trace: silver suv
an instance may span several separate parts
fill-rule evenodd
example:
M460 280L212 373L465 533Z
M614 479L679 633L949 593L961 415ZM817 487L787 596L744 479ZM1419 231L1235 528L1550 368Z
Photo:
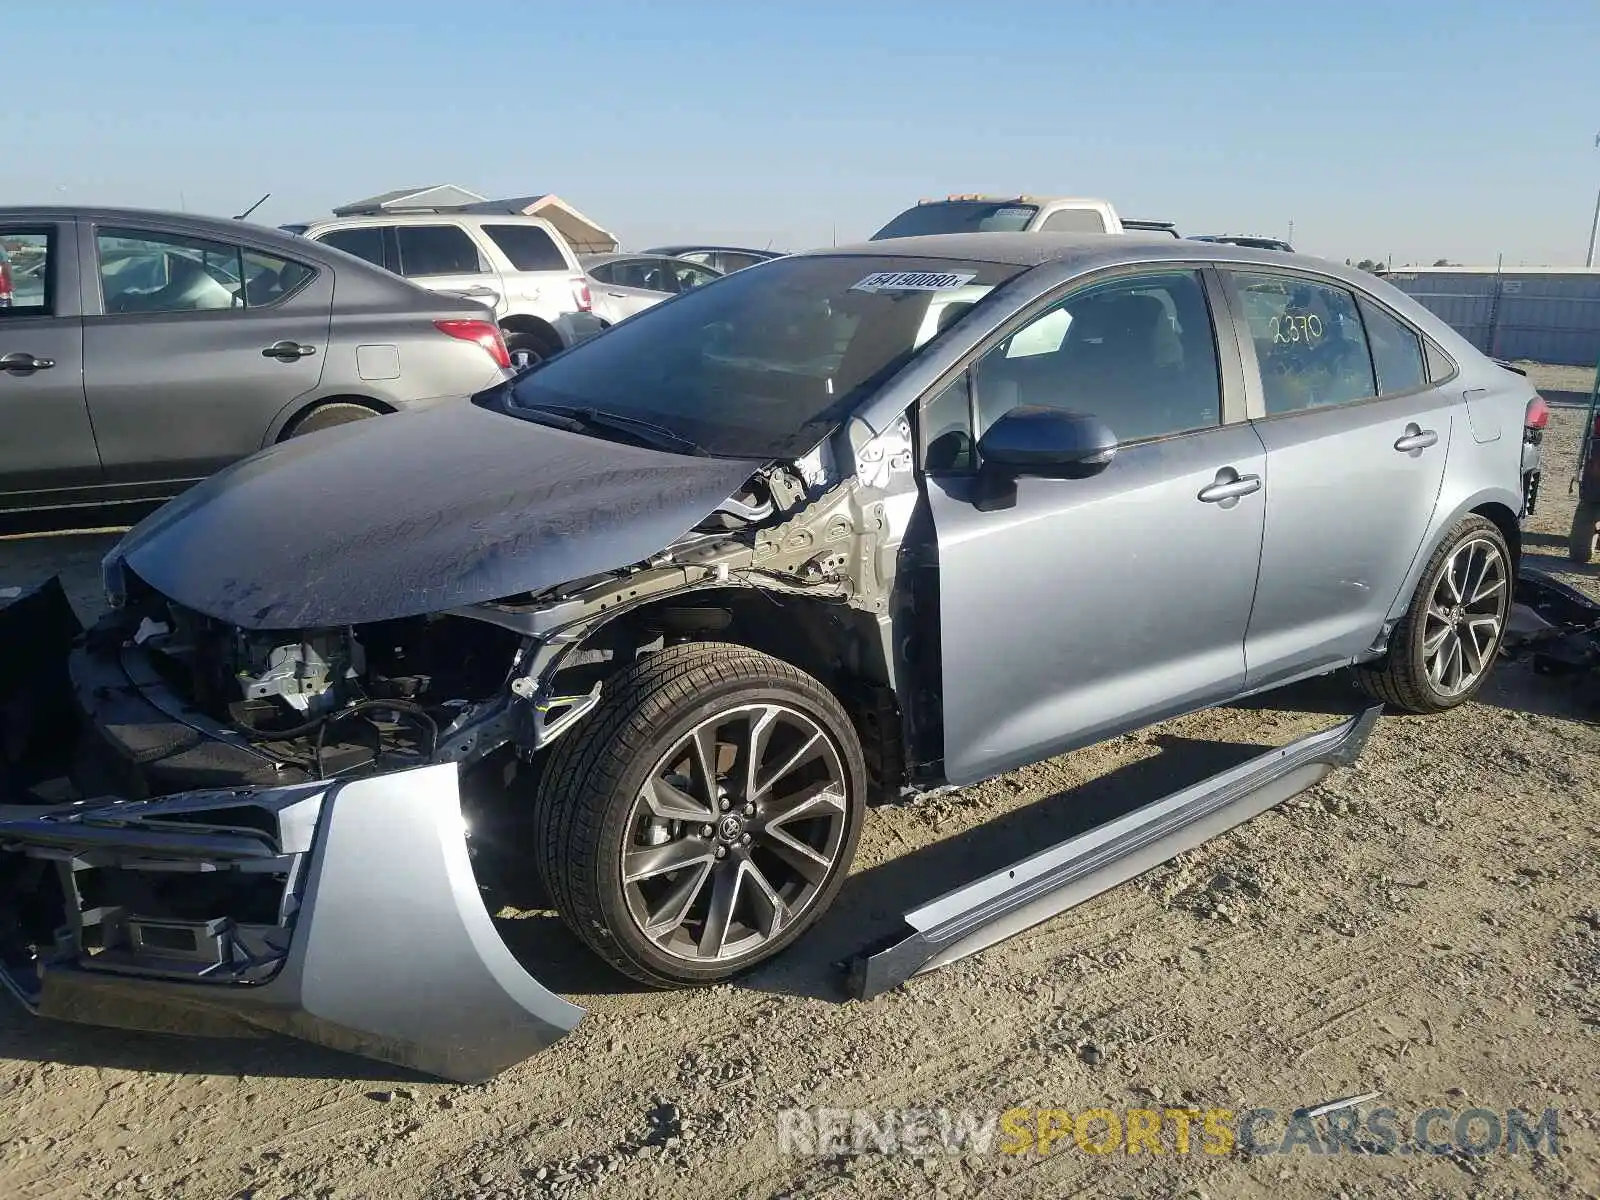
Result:
M341 217L283 228L345 251L408 278L431 290L468 296L493 308L515 369L521 370L598 332L604 324L594 313L588 281L570 246L549 222L533 216L438 213Z

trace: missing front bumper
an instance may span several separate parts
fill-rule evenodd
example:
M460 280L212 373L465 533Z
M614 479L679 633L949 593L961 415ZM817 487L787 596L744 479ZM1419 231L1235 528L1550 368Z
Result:
M272 1031L458 1081L483 1080L553 1043L576 1025L584 1012L541 986L522 969L497 934L480 896L466 850L454 765L440 765L348 783L188 794L149 801L99 803L43 812L0 809L0 927L34 900L41 864L55 870L66 910L54 944L23 955L14 940L0 971L6 987L42 1016L142 1030L212 1034ZM281 883L279 910L242 920L227 912L179 911L140 911L140 895L171 895L193 879L222 875Z

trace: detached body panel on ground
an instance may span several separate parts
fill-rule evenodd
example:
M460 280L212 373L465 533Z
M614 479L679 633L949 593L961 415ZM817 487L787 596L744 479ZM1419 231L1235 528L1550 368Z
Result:
M445 832L453 780L466 814L523 834L468 843L533 867L572 931L621 972L656 986L724 980L778 953L817 920L843 885L868 800L967 783L1186 711L1352 665L1374 695L1416 713L1452 708L1481 687L1505 630L1517 564L1523 424L1534 392L1380 281L1308 258L1176 240L1020 234L911 238L786 258L694 289L452 411L425 411L275 449L225 472L137 527L105 561L111 611L47 677L94 752L71 765L78 794L157 798L155 804L58 810L0 825L0 878L54 858L68 883L93 870L114 881L92 945L74 886L30 904L13 898L0 954L23 995L69 994L83 975L160 975L253 1021L433 1070L469 1074L554 1036L576 1016L511 967L464 893L465 853ZM976 949L1319 778L1361 741L1370 718L1169 798L1172 815L1089 849L1074 844L911 923L945 950ZM370 963L393 962L409 1004L435 994L402 952L401 911L437 965L483 1012L482 1027L402 1013L366 988ZM317 794L317 834L293 853L281 823L219 820L214 795L182 799L181 835L159 798L220 789L246 809ZM11 788L42 802L70 790L45 760L60 731L44 717L8 739L22 750ZM149 854L177 854L199 837L216 870L154 892L127 883ZM147 926L195 953L231 947L207 981L174 979L149 938L120 960ZM269 914L222 887L249 873L245 843L286 864ZM294 956L339 943L354 947L333 991L295 991ZM256 998L275 994L307 1017L264 1017ZM394 876L363 890L354 863ZM372 817L392 790L396 830Z

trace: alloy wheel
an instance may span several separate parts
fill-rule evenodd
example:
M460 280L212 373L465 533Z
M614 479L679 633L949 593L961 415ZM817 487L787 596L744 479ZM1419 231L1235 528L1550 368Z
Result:
M819 723L804 712L779 702L732 707L702 722L678 740L650 771L628 814L621 854L621 877L629 915L644 936L663 952L696 963L720 962L748 955L795 923L811 907L836 869L848 826L847 782L839 750Z
M1465 541L1452 552L1430 596L1424 619L1422 646L1423 660L1430 683L1442 695L1455 697L1475 685L1491 664L1497 650L1509 605L1510 585L1508 564L1500 547L1488 538L1476 537Z

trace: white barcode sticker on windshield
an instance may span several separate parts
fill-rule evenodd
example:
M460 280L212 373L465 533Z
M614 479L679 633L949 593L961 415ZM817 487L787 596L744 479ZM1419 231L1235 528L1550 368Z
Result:
M851 287L850 291L873 292L896 291L939 291L955 289L969 283L976 277L976 273L890 271L871 274Z

